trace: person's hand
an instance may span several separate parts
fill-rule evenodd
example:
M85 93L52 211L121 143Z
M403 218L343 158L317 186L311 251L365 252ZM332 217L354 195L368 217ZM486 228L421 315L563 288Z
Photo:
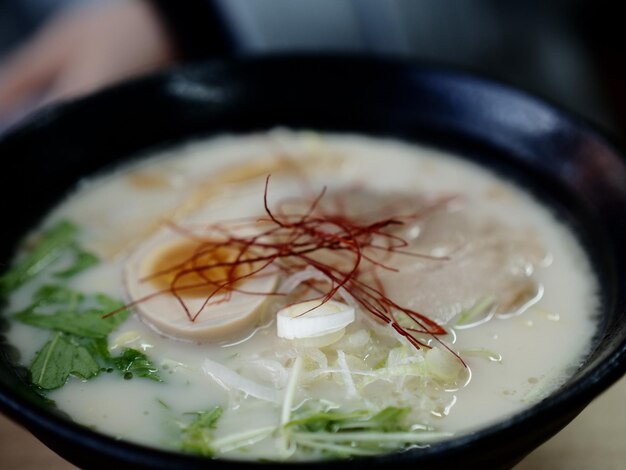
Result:
M20 107L38 105L61 99L85 94L112 83L159 68L173 61L175 56L174 46L156 14L147 3L141 0L113 0L103 5L84 7L63 13L48 24L37 34L7 59L0 67L0 119L18 111Z

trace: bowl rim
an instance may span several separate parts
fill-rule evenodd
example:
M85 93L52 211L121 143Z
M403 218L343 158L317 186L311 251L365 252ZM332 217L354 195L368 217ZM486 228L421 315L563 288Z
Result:
M52 106L35 113L8 130L0 139L0 144L28 132L36 132L38 127L54 125L55 120L65 115L115 97L121 93L129 93L149 82L162 85L178 74L190 74L210 68L227 69L241 65L245 67L268 66L278 62L295 64L314 61L325 65L348 61L367 67L390 67L399 70L432 73L487 89L500 95L515 96L531 102L555 115L559 120L591 137L624 161L626 152L618 146L616 138L608 135L595 124L546 98L495 79L460 68L396 58L369 58L340 55L312 54L295 56L279 54L265 57L208 60L180 66L145 77L134 79L108 88L91 95ZM420 449L418 454L407 452L385 455L364 459L369 462L386 464L408 460L415 461L444 453L457 452L477 442L514 429L525 422L534 421L538 424L543 416L573 408L577 409L572 418L590 401L626 373L626 339L605 361L595 366L583 380L579 380L536 404L503 420L469 433ZM205 458L118 440L91 430L34 405L25 400L14 391L0 387L0 410L38 436L42 433L55 434L60 440L79 441L88 449L103 451L119 460L131 462L141 455L141 461L157 464L165 462L183 462L196 465L208 462ZM252 462L231 460L210 460L224 466L247 464ZM316 465L320 462L298 463L298 467ZM337 465L344 465L345 461L336 461Z

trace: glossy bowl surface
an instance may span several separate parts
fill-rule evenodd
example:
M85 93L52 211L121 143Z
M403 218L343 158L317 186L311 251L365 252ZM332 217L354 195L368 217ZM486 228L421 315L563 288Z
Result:
M85 175L90 175L126 159L188 139L223 133L240 133L282 126L337 132L353 132L400 138L439 147L475 160L524 185L558 213L572 227L589 254L602 287L602 316L593 349L584 366L556 393L530 409L483 430L426 448L372 459L302 464L298 467L481 468L509 468L571 421L588 403L626 372L626 166L623 156L606 139L583 122L537 98L498 83L454 71L406 63L348 58L288 58L282 57L236 62L212 62L197 64L112 88L96 95L41 112L0 141L2 164L0 198L3 202L3 224L0 247L0 261L7 264L20 238ZM151 449L115 440L71 423L53 410L25 385L25 370L16 366L16 351L2 340L0 344L0 409L64 457L82 468L115 467L142 468L239 468L241 463L207 460L191 456Z

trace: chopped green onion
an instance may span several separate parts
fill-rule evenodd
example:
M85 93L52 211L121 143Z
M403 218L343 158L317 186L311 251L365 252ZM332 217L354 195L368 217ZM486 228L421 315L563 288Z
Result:
M75 225L67 221L61 221L43 233L41 239L24 259L18 262L0 277L0 296L6 295L40 273L57 260L65 250L73 244L78 230Z
M472 322L476 320L480 316L488 313L488 311L493 305L496 299L494 295L490 295L484 297L478 301L468 310L461 312L455 326L462 326Z

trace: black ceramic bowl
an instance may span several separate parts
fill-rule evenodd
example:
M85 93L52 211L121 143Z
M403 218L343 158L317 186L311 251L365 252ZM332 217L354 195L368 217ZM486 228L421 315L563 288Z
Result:
M456 72L398 63L349 59L293 59L278 58L245 62L200 64L131 83L38 114L0 142L2 169L0 189L3 205L0 258L6 264L20 237L69 191L79 178L150 149L166 146L189 138L226 132L244 132L281 126L399 137L447 149L484 164L526 186L570 224L589 253L602 287L602 317L592 351L582 368L556 393L524 412L478 432L426 448L383 457L347 462L331 462L298 466L334 468L384 466L390 468L505 468L513 465L572 420L594 398L618 379L626 370L626 166L622 157L604 138L584 124L543 101L506 86ZM3 341L0 352L0 409L61 455L81 467L181 468L238 467L239 463L207 460L120 442L74 424L51 409L27 387L14 350Z

